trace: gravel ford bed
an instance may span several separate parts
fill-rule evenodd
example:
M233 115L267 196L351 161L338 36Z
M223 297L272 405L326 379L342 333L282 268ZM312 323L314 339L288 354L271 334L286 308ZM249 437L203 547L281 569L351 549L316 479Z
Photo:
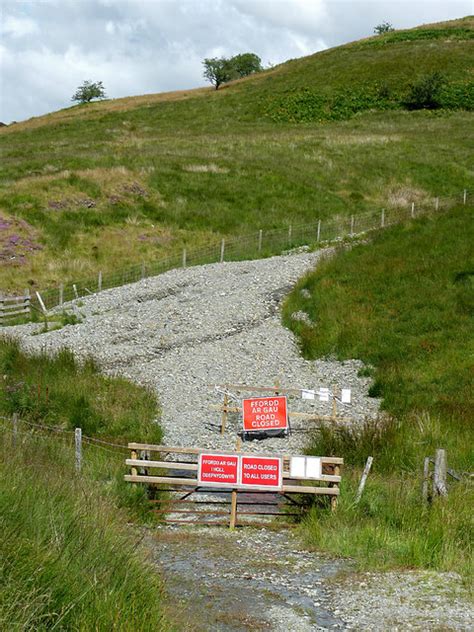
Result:
M357 422L377 414L380 401L367 397L369 379L357 376L362 363L355 361L339 362L327 359L309 362L301 358L292 334L281 325L278 304L298 278L322 256L322 252L297 254L257 261L216 264L175 271L85 298L80 306L73 307L84 319L82 323L38 335L41 325L35 324L7 328L9 333L20 338L24 347L31 350L69 348L79 357L93 355L108 374L120 374L155 390L162 405L162 422L166 444L212 448L234 448L239 424L238 415L230 416L225 436L219 434L220 413L209 408L223 400L209 385L225 383L273 385L277 378L283 386L313 388L335 385L352 389L353 403L347 411ZM315 630L338 629L367 630L470 630L473 615L457 576L420 573L363 574L339 580L335 577L339 571L350 571L350 564L300 550L294 535L282 532L273 538L267 530L250 529L232 534L215 528L188 530L162 527L150 548L165 577L172 602L175 597L190 630ZM291 436L244 443L244 451L299 453L305 445L308 422L293 422ZM331 414L331 404L291 399L290 410ZM197 618L196 600L206 599L206 609ZM229 551L235 551L229 564ZM439 581L447 581L443 590Z

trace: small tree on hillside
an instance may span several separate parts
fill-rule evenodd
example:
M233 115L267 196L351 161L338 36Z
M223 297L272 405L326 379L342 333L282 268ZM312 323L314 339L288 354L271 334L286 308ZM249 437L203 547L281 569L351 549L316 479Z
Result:
M85 81L82 86L78 87L76 91L70 100L75 101L82 103L88 103L94 99L102 99L106 98L105 91L102 82L98 82L94 83L90 81Z
M244 77L263 70L260 57L253 53L243 53L235 56L230 59L229 62L237 77Z
M390 22L383 22L375 27L374 28L374 32L379 35L394 31L395 30Z
M203 60L204 70L204 76L213 86L214 84L216 91L220 85L229 81L233 78L233 70L228 59L222 58L207 58Z

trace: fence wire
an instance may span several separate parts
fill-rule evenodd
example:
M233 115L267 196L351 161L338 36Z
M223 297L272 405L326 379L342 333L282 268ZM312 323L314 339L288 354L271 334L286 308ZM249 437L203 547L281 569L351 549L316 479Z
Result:
M98 272L96 276L74 282L66 283L57 288L46 289L40 292L44 305L48 311L71 301L78 300L105 290L136 282L174 269L227 261L236 261L263 258L276 255L300 247L314 248L358 236L367 232L380 229L423 216L432 216L447 211L455 205L471 203L472 192L464 190L461 195L448 198L433 198L429 205L417 206L413 203L406 207L395 207L345 216L335 216L319 219L309 223L292 224L285 228L259 231L228 238L216 237L215 241L203 246L186 248L181 252L152 261L133 265L111 274L103 274ZM43 311L37 297L33 294L30 307L38 311Z

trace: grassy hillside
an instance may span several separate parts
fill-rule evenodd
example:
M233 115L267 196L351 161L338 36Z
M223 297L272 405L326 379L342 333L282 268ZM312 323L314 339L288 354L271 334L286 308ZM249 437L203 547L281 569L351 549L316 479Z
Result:
M210 89L133 98L79 106L1 130L2 169L0 183L0 287L7 290L55 285L59 282L88 277L100 269L105 273L181 250L184 245L203 245L219 236L285 226L337 214L346 215L372 209L432 201L432 196L457 194L474 183L471 167L473 152L465 133L473 118L467 109L472 98L473 18L374 37L283 64L260 75L237 81L216 92ZM411 81L440 70L446 79L442 110L409 112L401 104Z
M334 354L339 358L362 358L374 379L372 394L383 399L383 407L389 416L385 422L368 423L361 433L325 428L313 437L309 452L342 455L349 466L340 514L309 522L306 533L309 541L343 554L356 555L364 566L422 566L463 571L467 578L472 571L472 482L450 482L450 495L428 511L421 506L421 481L424 456L434 456L436 448L446 448L448 465L459 472L472 472L474 461L474 319L474 227L472 206L455 208L434 220L418 220L403 226L397 226L377 235L370 244L362 244L341 252L302 280L288 299L285 308L286 323L298 334L304 357L313 358ZM368 455L374 455L374 474L370 478L365 499L358 508L352 504L361 469ZM290 319L294 310L304 310L313 322L312 326ZM335 520L336 528L329 528Z

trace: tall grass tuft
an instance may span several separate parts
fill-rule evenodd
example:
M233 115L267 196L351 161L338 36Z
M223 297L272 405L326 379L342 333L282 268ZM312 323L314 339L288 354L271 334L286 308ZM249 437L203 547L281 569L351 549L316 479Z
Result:
M2 429L0 433L0 576L0 630L78 630L167 630L161 606L161 585L156 571L146 561L137 535L132 533L127 525L126 515L103 494L103 485L87 475L80 477L75 474L72 449L63 445L56 439L21 434L21 443L12 448L10 435Z

